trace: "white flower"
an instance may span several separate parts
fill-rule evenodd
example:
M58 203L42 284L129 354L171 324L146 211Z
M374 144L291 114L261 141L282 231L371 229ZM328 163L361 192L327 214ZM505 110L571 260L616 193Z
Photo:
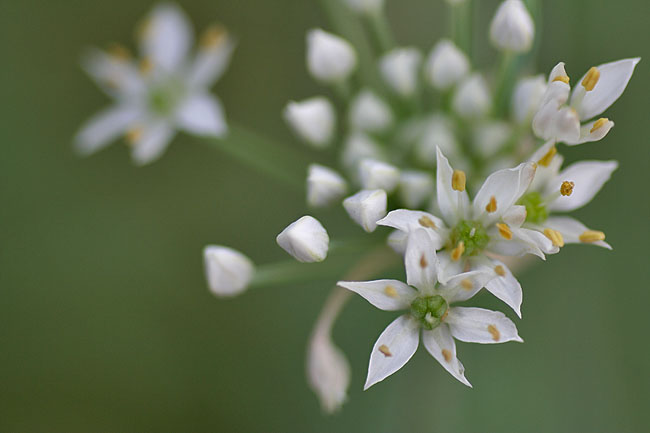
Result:
M345 357L339 348L335 346L329 333L320 332L311 337L307 355L307 375L310 386L314 392L318 395L322 408L325 412L330 413L337 411L347 399L347 390L350 380L350 367Z
M193 38L191 26L183 12L176 5L165 3L155 7L148 17L141 33L139 44L142 57L139 63L133 60L123 48L116 48L110 54L95 49L83 59L83 68L115 101L114 105L91 118L75 136L75 146L81 154L89 154L101 149L124 133L132 148L133 161L139 165L149 163L160 157L178 129L194 134L220 137L226 134L227 128L221 104L218 99L208 92L209 88L224 72L228 64L234 45L224 29L216 26L207 30L195 55L191 56L189 52Z
M372 159L381 160L383 153L379 145L365 133L359 132L357 131L352 133L344 142L344 146L341 155L341 159L343 164L354 176L358 176L358 166L363 159Z
M318 80L327 83L331 83L340 82L346 80L356 67L357 63L356 54L353 47L345 40L333 34L324 31L320 29L313 29L308 32L307 37L307 66L310 73Z
M310 206L317 207L322 207L330 205L343 197L347 190L347 184L344 178L337 172L327 167L316 164L311 164L308 169L307 188L307 201Z
M404 260L408 284L395 280L381 280L362 282L339 282L338 285L360 295L377 308L387 311L409 310L390 324L378 338L371 353L365 389L384 379L398 370L410 359L417 349L421 334L424 347L448 372L465 385L472 387L464 373L464 368L456 355L455 339L466 342L486 343L500 343L510 341L524 341L518 336L515 324L501 313L478 308L454 307L450 304L469 299L494 277L492 273L480 270L464 272L439 284L438 261L435 252L435 246L425 229L416 229L410 235Z
M425 202L433 196L435 186L431 175L426 172L411 170L401 171L399 185L399 194L402 201L408 208L418 208Z
M387 193L383 190L362 190L354 195L347 198L343 201L343 205L349 216L363 228L367 232L372 232L376 229L377 221L386 215L387 207Z
M425 69L426 76L433 87L440 90L446 90L457 83L462 80L469 70L469 61L466 55L451 41L447 39L442 39L433 48L428 58Z
M459 159L459 151L460 147L454 130L453 123L451 119L440 114L432 115L423 125L421 133L415 144L414 154L419 161L427 166L434 167L437 160L437 148L440 148L446 154L455 160Z
M233 249L223 246L210 245L205 247L203 253L206 278L210 289L216 296L232 296L237 295L245 291L252 278L254 271L254 266L251 260L241 253Z
M383 79L390 88L396 93L404 97L412 96L417 89L418 81L419 66L421 61L421 54L416 48L397 48L385 54L380 60L379 65L380 72Z
M562 62L555 66L549 75L548 86L541 104L533 120L533 130L537 136L546 140L553 140L573 145L602 139L615 124L609 119L602 117L581 125L581 122L587 121L601 114L620 97L627 85L640 58L631 58L608 63L592 68L581 78L580 83L571 94L570 105L565 105L569 99L571 88L569 84L570 79L566 72Z
M501 3L494 16L490 26L490 38L495 47L502 50L517 52L527 52L531 48L534 36L534 23L528 11L521 0L506 0Z
M334 108L329 100L324 97L313 97L300 102L293 101L288 103L284 111L284 118L289 124L300 138L315 147L322 148L329 145L335 130L336 116Z
M374 132L381 132L390 127L393 122L393 115L389 106L380 98L376 94L369 90L364 90L357 95L350 104L349 120L352 127L357 128L363 131Z
M511 112L512 116L516 122L522 124L530 122L540 105L547 87L544 77L541 74L536 76L523 78L518 81L514 89L511 104Z
M367 190L382 189L388 193L394 191L398 184L400 179L400 173L398 169L392 165L384 162L372 159L363 159L359 166L359 176L362 187Z
M310 216L303 216L285 228L276 238L277 244L297 260L304 263L319 262L325 260L329 246L329 237L325 229L318 220Z
M487 84L482 76L478 73L474 73L461 82L454 95L452 103L454 109L461 117L470 119L473 118L479 118L487 114L491 106L491 98Z
M377 13L381 11L384 4L384 0L343 0L350 8L356 12L361 13L372 15Z

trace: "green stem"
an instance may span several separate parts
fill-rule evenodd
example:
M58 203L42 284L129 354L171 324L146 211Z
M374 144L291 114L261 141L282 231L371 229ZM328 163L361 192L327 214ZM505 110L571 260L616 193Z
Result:
M471 53L471 32L472 28L471 23L471 8L470 1L466 1L458 4L453 4L448 6L450 13L449 23L450 29L450 36L456 45L469 56Z
M374 36L379 47L381 54L391 50L395 44L391 30L384 11L383 9L375 13L368 15L368 19Z
M502 53L501 61L496 80L495 93L494 98L493 111L496 116L504 116L509 101L515 78L517 66L517 56L513 53L507 51Z

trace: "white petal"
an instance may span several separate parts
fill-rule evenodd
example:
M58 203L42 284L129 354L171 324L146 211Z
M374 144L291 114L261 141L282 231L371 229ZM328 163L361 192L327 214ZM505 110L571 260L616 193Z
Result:
M590 229L579 221L570 217L549 217L543 224L543 226L559 231L562 235L563 239L566 244L573 243L582 243L579 238L581 234ZM611 250L612 248L606 241L597 241L590 244L606 248Z
M220 137L226 135L228 128L225 119L222 106L219 100L215 97L206 93L198 93L185 99L180 106L176 114L176 118L179 127L192 134L201 135L207 135Z
M397 48L384 55L380 60L379 67L382 77L388 86L396 93L405 97L412 95L417 90L419 67L421 60L421 54L416 48Z
M285 108L283 114L285 119L299 137L303 140L317 148L322 148L329 145L335 130L336 120L336 114L334 108L329 100L324 97L313 97L299 102L293 101L289 102Z
M363 159L359 166L359 176L363 189L382 189L388 193L390 193L395 190L400 178L400 171L394 166L384 162L372 159Z
M579 113L582 120L590 119L602 113L618 99L625 89L629 81L640 58L630 58L604 64L597 67L600 73L599 79L592 91L587 92L579 105ZM586 74L580 79L579 84L585 78Z
M570 181L575 183L571 195L567 196L561 196L548 205L548 209L554 211L571 211L579 208L589 203L602 187L610 178L613 171L617 169L618 165L617 161L580 161L569 166L557 175L555 179L549 183L544 193L546 195L554 194L560 191L561 184L565 181Z
M88 155L99 150L124 133L134 125L142 116L142 112L137 106L117 105L108 108L95 115L85 123L75 137L75 146L77 151L83 155Z
M374 132L380 132L386 130L393 122L393 115L390 107L379 97L373 92L369 90L364 90L355 97L350 106L349 119L352 126L363 131Z
M146 85L141 75L132 60L116 55L112 55L100 50L93 49L84 54L81 60L82 67L91 78L110 96L131 101L143 98L146 91Z
M140 165L148 164L159 158L165 151L174 134L174 130L170 124L163 120L159 120L148 123L145 123L144 126L137 128L139 131L138 136L132 145L132 150L131 155L135 164Z
M381 381L401 368L413 355L417 349L419 342L419 324L407 314L399 317L386 328L379 337L374 346L371 355L368 370L368 374L364 389L365 390L376 383Z
M307 65L310 72L316 79L325 82L337 82L345 80L355 68L357 63L356 54L353 47L345 40L333 34L324 31L320 29L313 29L308 32L307 37Z
M332 413L336 411L340 408L347 398L347 391L350 381L350 366L342 351L333 343L329 334L321 333L316 333L310 341L307 357L307 374L310 387L317 395L321 404L322 409L327 413Z
M227 247L210 245L205 247L203 252L205 272L210 290L217 296L232 296L237 295L245 291L252 278L254 271L254 266L252 261L240 252Z
M452 187L452 181L453 171L447 159L438 148L437 153L437 201L439 209L449 226L453 226L461 219L465 218L469 210L469 199L466 190L462 191L455 191Z
M510 209L503 214L502 218L503 222L507 224L512 227L520 227L525 221L527 214L525 206L519 205L515 205L510 207Z
M438 287L438 290L449 303L461 302L471 298L483 288L491 280L495 278L495 274L489 270L483 269L460 273L447 279Z
M208 88L221 77L229 65L231 57L235 47L235 44L225 30L216 28L207 31L222 32L217 34L215 38L209 40L209 43L203 44L199 49L192 63L189 68L187 79L187 84L194 89Z
M502 313L479 308L451 307L445 322L449 325L452 336L460 341L487 344L511 341L524 342L518 335L515 324Z
M397 280L391 280L385 279L381 280L359 282L345 281L339 281L337 285L360 295L374 306L382 310L388 311L392 311L408 309L418 293L414 288Z
M581 127L580 137L579 141L574 144L581 144L587 142L591 142L598 141L605 137L614 125L614 122L608 119L603 125L594 130L595 121L590 122L582 126Z
M464 372L464 368L462 364L458 359L456 353L456 347L455 342L450 333L448 325L443 324L431 330L422 330L422 342L429 353L453 376L462 383L472 388L472 386L465 377Z
M560 142L564 142L570 145L578 143L580 139L580 124L577 112L571 107L562 107L556 114L553 120L554 137Z
M343 205L350 217L368 232L372 232L376 229L377 221L386 215L387 205L387 196L385 191L381 190L362 190L356 194L347 198L343 201Z
M277 244L297 260L304 263L319 262L325 260L329 246L329 237L326 230L318 220L308 215L302 217L285 228L276 238Z
M327 167L316 164L311 164L308 169L307 188L307 201L310 206L317 207L323 207L331 204L341 199L347 191L347 184L344 178L337 172Z
M419 228L410 232L404 260L408 284L417 288L426 293L432 292L437 282L438 262L435 251L435 240L431 236L432 231L423 228Z
M503 262L496 260L486 261L486 262L481 268L492 273L495 276L486 283L485 288L489 291L496 297L501 300L513 309L517 315L521 318L521 305L523 297L522 289L520 284L507 266Z
M469 70L469 61L466 55L451 41L447 39L442 39L435 45L430 54L426 66L426 75L433 87L441 90L445 90L462 80Z
M186 58L193 40L191 25L187 17L181 9L172 3L161 3L154 8L143 25L140 43L143 56L150 59L165 71L170 72L176 71Z
M490 251L503 256L522 256L526 254L533 254L545 260L545 253L550 254L556 253L559 251L546 236L534 230L521 228L511 227L512 235L512 239L507 240L500 236L499 232L494 228L487 233L490 235L491 240L487 248Z
M422 211L416 211L405 209L398 209L388 213L386 217L376 222L379 225L391 227L396 229L408 232L421 228L426 228L432 231L440 230L444 231L445 227L444 222L439 218L429 213Z

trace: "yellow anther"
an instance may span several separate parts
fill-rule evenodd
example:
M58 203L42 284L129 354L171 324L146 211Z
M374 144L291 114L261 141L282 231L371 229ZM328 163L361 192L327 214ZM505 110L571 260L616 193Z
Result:
M560 192L562 196L569 196L572 194L575 184L574 182L570 181L563 181L560 187Z
M203 33L200 40L200 44L202 48L213 48L218 46L222 44L226 39L228 34L226 29L222 26L218 25L214 25L207 28Z
M452 175L452 189L458 191L465 191L466 185L466 176L464 172L460 170L454 170L453 174Z
M442 349L442 355L446 362L451 362L452 358L452 353L447 349Z
M436 228L436 226L433 220L427 216L425 215L426 216L422 216L418 221L421 226L434 229Z
M492 196L490 199L489 203L487 204L485 208L488 213L492 213L496 211L497 209L497 202L495 196Z
M125 138L128 144L133 145L137 143L141 137L143 133L143 132L142 128L137 127L128 130L125 135Z
M609 122L609 119L607 118L600 118L596 121L595 121L590 131L590 133L592 133L605 125Z
M600 76L600 71L595 67L591 67L587 73L581 84L585 89L586 91L590 91L594 89L599 80Z
M496 342L500 340L500 333L498 329L497 329L495 325L488 325L487 329L490 334L492 335L492 339Z
M131 59L131 53L126 47L118 43L114 43L109 46L108 51L109 55L114 59L120 61L125 61Z
M548 151L538 162L541 166L548 167L556 153L557 153L557 150L555 146L552 146Z
M428 265L428 263L424 254L422 254L422 255L419 262L421 268L425 269Z
M454 249L453 249L451 253L451 257L453 261L458 261L464 252L465 250L464 242L460 241Z
M398 295L397 291L393 286L389 285L387 285L384 290L384 293L388 296L392 298L396 298Z
M141 74L146 76L150 74L153 69L154 65L152 60L150 58L146 57L142 59L141 59L139 63L139 69Z
M444 321L448 315L449 311L449 308L447 308L447 309L440 319L440 321Z
M510 228L507 224L503 223L497 223L496 225L499 231L500 235L504 238L508 240L511 240L513 236L512 232Z
M548 239L552 241L553 245L558 247L562 247L564 246L564 242L562 234L558 231L550 228L546 228L543 232L544 234Z
M466 290L471 290L474 286L474 285L471 279L467 278L461 281L461 286Z
M506 276L506 272L503 266L501 265L497 265L494 269L495 273L499 276L502 277Z
M378 349L383 355L387 357L391 357L392 355L392 354L389 349L385 344L383 344L379 346Z
M570 80L569 76L565 75L561 75L556 77L553 79L553 82L558 81L560 81L566 84L569 84Z
M602 231L588 230L584 232L579 236L579 240L584 243L591 243L605 240L605 235Z

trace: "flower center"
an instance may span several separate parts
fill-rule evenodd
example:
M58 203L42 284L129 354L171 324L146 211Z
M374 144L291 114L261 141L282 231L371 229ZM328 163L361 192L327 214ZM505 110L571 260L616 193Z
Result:
M476 221L461 220L451 232L450 237L450 241L452 248L457 246L461 242L463 242L464 249L462 253L464 255L473 255L477 254L485 248L490 240L486 230L480 222Z
M167 116L171 114L182 97L184 92L183 88L179 81L173 78L164 81L158 85L152 87L149 93L149 106L152 112L161 116Z
M518 204L525 206L527 214L526 217L526 221L535 224L540 224L548 218L548 211L544 202L541 196L538 192L531 192L526 194L519 200Z
M419 297L414 300L411 305L411 315L419 321L423 328L431 330L439 326L441 322L448 310L448 304L442 296L438 295L432 295L434 296Z

